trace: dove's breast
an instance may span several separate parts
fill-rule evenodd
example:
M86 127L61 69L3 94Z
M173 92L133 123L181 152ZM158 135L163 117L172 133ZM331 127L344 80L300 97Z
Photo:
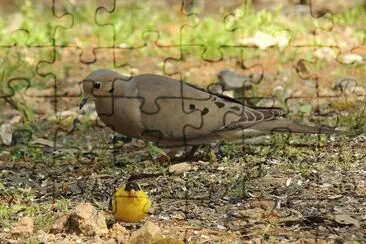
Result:
M140 138L143 130L142 126L141 115L141 99L135 97L131 97L107 97L99 98L96 102L96 108L98 115L105 125L109 127L113 130L121 134L132 137Z

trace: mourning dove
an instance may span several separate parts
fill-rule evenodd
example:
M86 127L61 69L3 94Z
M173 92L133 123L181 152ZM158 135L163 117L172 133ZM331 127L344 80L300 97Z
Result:
M107 69L100 69L91 73L84 79L82 84L84 94L80 104L80 109L89 101L94 100L97 112L101 120L115 131L124 135L157 143L166 146L182 146L206 144L219 140L232 140L267 134L273 131L303 133L328 134L337 133L338 131L331 129L298 124L282 117L283 111L277 108L249 107L232 98L210 92L165 76L150 74L145 74L127 77Z

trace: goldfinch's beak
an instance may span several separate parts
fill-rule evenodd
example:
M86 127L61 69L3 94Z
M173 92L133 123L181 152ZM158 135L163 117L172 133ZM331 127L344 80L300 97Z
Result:
M81 101L79 105L79 106L80 111L83 107L88 101L88 97L84 97Z
M137 196L137 192L134 190L132 190L128 192L129 197L136 197Z

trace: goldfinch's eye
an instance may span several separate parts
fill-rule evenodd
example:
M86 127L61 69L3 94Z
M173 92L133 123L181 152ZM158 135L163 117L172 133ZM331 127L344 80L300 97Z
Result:
M141 190L140 186L136 183L132 182L127 182L126 186L125 187L125 191L131 192L130 191L132 190L139 191Z
M95 82L94 83L94 88L99 89L101 85L101 83L97 81Z

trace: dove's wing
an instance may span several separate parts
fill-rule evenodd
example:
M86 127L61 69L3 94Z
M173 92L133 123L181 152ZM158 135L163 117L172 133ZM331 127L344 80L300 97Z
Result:
M283 110L276 108L253 108L246 106L234 99L221 95L212 93L207 91L175 80L167 77L152 75L142 75L134 77L137 86L138 96L142 98L141 109L141 122L144 129L141 135L147 139L159 142L169 141L174 142L181 141L181 144L185 144L190 141L200 139L204 142L212 141L212 137L219 139L227 133L231 133L236 130L241 130L263 121L271 120L281 115Z

